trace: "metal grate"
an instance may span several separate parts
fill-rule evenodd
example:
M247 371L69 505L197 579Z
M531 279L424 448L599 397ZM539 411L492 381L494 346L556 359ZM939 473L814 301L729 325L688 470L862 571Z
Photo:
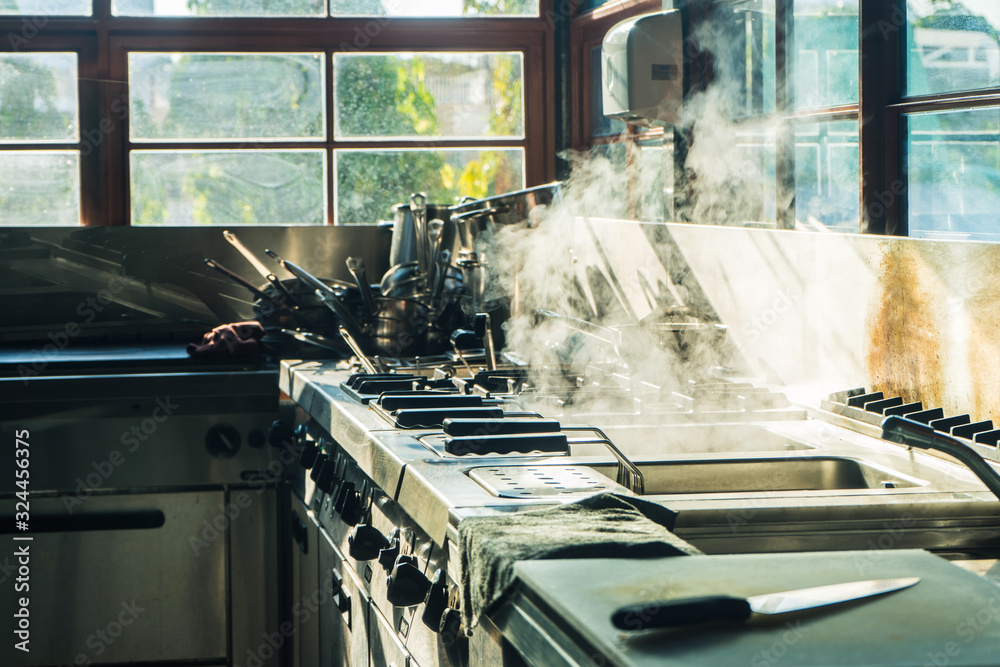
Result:
M469 472L469 476L495 496L509 498L518 498L593 493L614 489L617 485L607 477L584 466L564 466L547 465L543 466L495 466L475 468Z

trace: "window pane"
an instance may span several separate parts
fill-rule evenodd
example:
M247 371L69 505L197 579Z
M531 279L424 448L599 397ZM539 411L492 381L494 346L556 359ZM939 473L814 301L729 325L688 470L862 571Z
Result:
M284 54L131 53L129 57L130 107L130 137L133 141L175 139L194 141L224 139L324 139L324 55L314 53Z
M907 91L909 95L931 94L1000 86L1000 44L997 39L1000 26L1000 4L993 0L965 0L961 2L934 2L919 0L907 4Z
M330 13L335 16L413 16L450 17L473 16L537 16L539 12L538 0L330 0Z
M90 16L92 12L92 5L91 0L0 0L0 15L24 15L34 17L39 20L51 16ZM15 36L12 45L24 45L17 41L17 37L22 37L27 40L31 38L27 34L19 35L14 32Z
M796 215L798 227L805 229L856 233L860 231L859 218L860 197L859 176L858 124L854 120L801 125L796 128L795 141L795 167Z
M278 16L321 17L326 15L324 0L112 0L112 14L122 16L238 16L245 17Z
M335 77L336 137L428 137L461 138L500 137L519 138L523 136L522 54L518 53L458 54L405 53L397 54L335 54L334 63Z
M81 224L79 178L79 152L73 151L16 152L4 150L0 155L0 222L4 225L77 225Z
M731 12L720 14L713 24L719 27L707 44L717 59L715 63L715 81L725 86L728 101L732 106L732 113L737 117L750 117L775 112L775 13L774 0L757 0L752 3L745 3Z
M73 53L0 53L0 141L11 142L27 141L36 142L76 142L78 135L77 55Z
M833 106L858 102L859 74L858 43L859 26L858 13L859 0L794 0L793 30L794 48L793 58L794 76L794 107L798 109Z
M373 224L381 220L392 219L391 206L409 201L410 193L427 192L430 204L453 205L462 195L478 199L524 188L524 149L508 149L392 150L377 151L353 150L335 150L336 176L336 220L338 224Z
M995 219L1000 208L1000 107L962 111L913 115L908 117L907 155L909 230L910 236L1000 241L1000 230Z
M133 225L252 224L324 224L326 219L325 184L325 153L321 150L259 150L221 151L132 151L130 155L131 177L131 213Z

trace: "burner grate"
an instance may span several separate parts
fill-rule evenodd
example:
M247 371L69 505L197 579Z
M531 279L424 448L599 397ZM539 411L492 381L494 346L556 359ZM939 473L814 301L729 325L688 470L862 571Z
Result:
M821 407L825 410L876 426L881 425L883 419L890 416L899 416L925 424L936 430L954 437L970 440L978 444L994 447L1000 446L1000 429L996 428L991 420L973 422L969 414L945 416L942 408L925 409L921 402L905 403L901 396L885 398L883 392L870 392L863 388L858 388L834 393L822 402Z

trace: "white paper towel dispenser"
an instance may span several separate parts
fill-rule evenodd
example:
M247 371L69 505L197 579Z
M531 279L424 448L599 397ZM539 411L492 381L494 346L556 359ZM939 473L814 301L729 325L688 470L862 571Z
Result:
M681 120L683 89L683 34L680 10L671 10L630 18L615 25L605 36L602 47L602 59L603 109L606 116L641 125L665 124L678 125Z

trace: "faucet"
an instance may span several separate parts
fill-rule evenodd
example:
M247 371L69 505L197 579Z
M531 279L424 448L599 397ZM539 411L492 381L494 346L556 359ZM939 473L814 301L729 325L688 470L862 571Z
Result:
M915 448L941 451L961 461L1000 499L1000 474L995 470L974 450L955 438L937 431L925 424L898 416L891 416L882 421L882 437L887 440Z

